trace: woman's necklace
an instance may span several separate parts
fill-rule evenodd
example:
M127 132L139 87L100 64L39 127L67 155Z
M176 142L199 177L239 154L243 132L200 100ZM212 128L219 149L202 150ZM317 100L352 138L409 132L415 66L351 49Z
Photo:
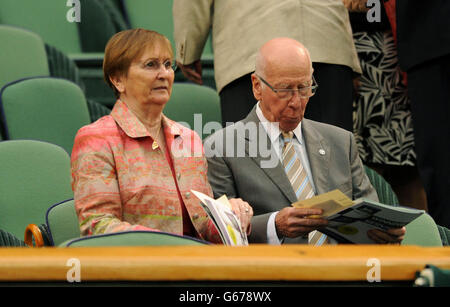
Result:
M159 133L161 129L161 124L163 123L160 123L157 134L156 135L156 136L153 141L152 145L152 149L155 150L159 147L159 145L157 141L158 137L159 137Z

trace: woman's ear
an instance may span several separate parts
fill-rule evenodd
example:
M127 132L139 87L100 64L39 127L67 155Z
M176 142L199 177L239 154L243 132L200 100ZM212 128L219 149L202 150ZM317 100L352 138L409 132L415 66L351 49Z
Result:
M257 101L260 101L261 95L261 83L259 79L254 72L251 76L252 85L252 89L254 96Z
M122 77L118 76L110 76L109 78L111 82L115 87L116 89L119 93L123 93L125 90L124 81L123 83Z

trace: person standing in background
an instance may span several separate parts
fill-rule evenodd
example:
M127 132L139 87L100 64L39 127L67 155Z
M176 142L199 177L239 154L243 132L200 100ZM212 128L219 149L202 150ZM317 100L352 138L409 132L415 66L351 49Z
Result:
M173 8L174 30L177 63L188 79L198 84L202 84L200 57L209 32L212 27L215 78L217 87L221 99L222 121L223 127L228 122L235 122L244 118L256 104L252 91L251 75L255 69L254 65L257 52L266 41L276 37L289 37L302 43L311 51L315 77L321 88L320 93L311 98L305 117L311 119L338 126L352 132L353 123L352 114L352 80L355 74L361 71L354 44L347 10L341 0L286 0L282 1L270 0L250 0L246 1L232 0L174 0Z
M395 1L396 9L396 20L398 47L398 56L401 69L407 73L407 81L408 95L411 101L411 106L418 166L420 175L425 188L429 213L440 226L450 227L450 198L449 194L450 182L450 58L450 1L442 0L426 1Z
M384 6L380 6L380 22L369 22L367 15L369 10L366 6L367 0L343 0L344 3L349 10L355 44L362 70L362 74L355 84L354 113L354 132L360 155L365 164L374 169L384 177L391 185L402 205L427 210L426 195L416 165L416 154L414 146L414 135L410 101L407 94L405 75L401 70L398 61L395 38L389 21L392 16L389 10L387 15Z

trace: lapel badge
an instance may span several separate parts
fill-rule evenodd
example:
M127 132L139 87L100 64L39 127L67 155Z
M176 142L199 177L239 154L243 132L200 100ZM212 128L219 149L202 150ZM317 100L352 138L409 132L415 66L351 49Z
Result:
M324 149L320 149L319 152L320 155L324 156L326 153Z

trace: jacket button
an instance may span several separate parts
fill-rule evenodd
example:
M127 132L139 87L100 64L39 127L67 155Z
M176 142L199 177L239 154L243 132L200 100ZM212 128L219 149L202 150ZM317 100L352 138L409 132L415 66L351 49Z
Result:
M188 191L185 195L186 198L189 199L191 195L190 191L189 193Z
M196 213L193 215L193 219L198 219L199 217L200 216Z
M177 179L180 180L181 176L181 173L178 173L177 175Z

